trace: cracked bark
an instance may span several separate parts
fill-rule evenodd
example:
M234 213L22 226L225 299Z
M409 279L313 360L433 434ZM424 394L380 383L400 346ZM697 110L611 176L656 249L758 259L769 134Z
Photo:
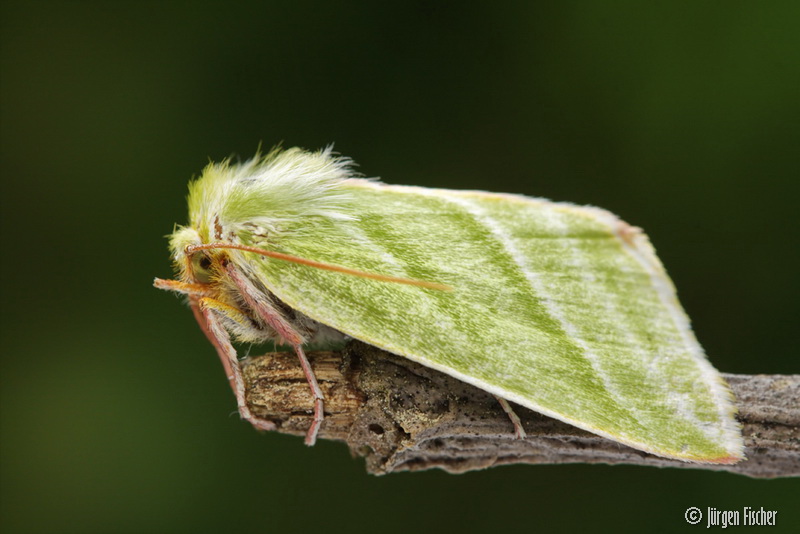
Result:
M346 442L354 454L365 458L368 472L376 474L439 468L454 474L505 464L556 464L581 463L628 464L726 471L752 477L767 478L800 476L800 375L723 375L735 393L745 439L747 460L734 465L695 464L657 457L600 437L513 404L529 437L524 440L515 439L511 422L492 395L439 372L359 342L352 342L340 352L314 352L307 354L325 396L325 419L318 437ZM296 356L291 353L272 353L243 361L248 405L254 414L278 423L279 432L304 436L312 420L313 399Z

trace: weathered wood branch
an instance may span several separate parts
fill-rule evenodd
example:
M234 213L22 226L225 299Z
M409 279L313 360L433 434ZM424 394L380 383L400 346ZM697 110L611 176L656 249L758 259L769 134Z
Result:
M544 464L589 463L624 464L721 470L761 478L800 476L800 375L724 375L735 393L745 438L747 460L734 465L712 465L689 463L657 457L603 438L515 405L528 436L525 440L515 439L512 424L492 395L436 371L362 343L352 343L340 352L316 352L308 355L325 396L325 418L319 438L345 441L354 454L365 457L368 471L374 474L438 468L454 473L513 463ZM291 353L274 353L248 359L244 366L248 405L255 414L278 423L280 432L303 436L311 423L313 400L296 357Z

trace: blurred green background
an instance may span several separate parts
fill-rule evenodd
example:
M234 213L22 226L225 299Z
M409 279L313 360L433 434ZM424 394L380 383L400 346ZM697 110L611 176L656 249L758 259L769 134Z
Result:
M724 473L617 466L512 466L458 476L435 472L370 477L342 444L323 442L309 450L299 438L258 433L231 414L236 406L216 356L181 301L151 287L153 277L172 275L164 236L185 219L186 182L211 159L252 155L259 143L318 148L329 143L358 162L362 173L395 183L514 192L605 207L647 230L674 280L701 342L717 368L733 373L796 373L800 259L797 214L800 125L800 3L678 2L646 6L639 2L405 2L3 2L1 15L2 293L2 454L0 522L3 532L159 532L408 531L662 531L691 530L682 515L688 506L740 509L744 505L778 510L778 532L800 527L796 480L756 481Z

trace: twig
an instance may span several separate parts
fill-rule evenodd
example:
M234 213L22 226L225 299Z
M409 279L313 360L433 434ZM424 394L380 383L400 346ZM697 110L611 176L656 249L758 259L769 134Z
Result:
M589 463L649 465L728 471L752 477L766 478L800 476L800 375L724 375L735 393L745 438L747 460L731 466L688 463L656 457L603 438L515 405L528 438L515 440L513 424L492 395L436 371L362 343L351 343L340 352L319 352L307 354L325 396L325 419L318 437L346 442L355 454L365 457L368 471L375 474L439 468L456 473L511 463L544 464ZM290 353L273 353L248 359L244 367L248 405L254 414L276 422L280 432L304 436L313 418L313 398L296 357Z

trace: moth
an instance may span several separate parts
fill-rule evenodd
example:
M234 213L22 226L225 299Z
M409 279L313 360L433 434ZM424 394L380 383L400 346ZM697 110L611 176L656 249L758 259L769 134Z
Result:
M189 222L170 235L170 248L178 273L178 280L155 279L156 287L185 294L196 319L218 353L235 394L241 416L259 429L276 429L275 423L257 417L248 410L240 365L230 338L246 343L273 341L291 346L298 357L314 397L314 418L304 441L313 444L324 418L324 399L304 352L306 344L342 336L358 339L440 371L495 395L512 418L518 437L525 434L508 401L641 450L664 457L705 463L734 463L743 458L743 442L729 388L707 360L676 297L676 291L645 234L606 210L518 195L391 185L354 176L351 160L334 154L330 148L312 152L296 148L274 150L241 163L211 163L188 188Z

